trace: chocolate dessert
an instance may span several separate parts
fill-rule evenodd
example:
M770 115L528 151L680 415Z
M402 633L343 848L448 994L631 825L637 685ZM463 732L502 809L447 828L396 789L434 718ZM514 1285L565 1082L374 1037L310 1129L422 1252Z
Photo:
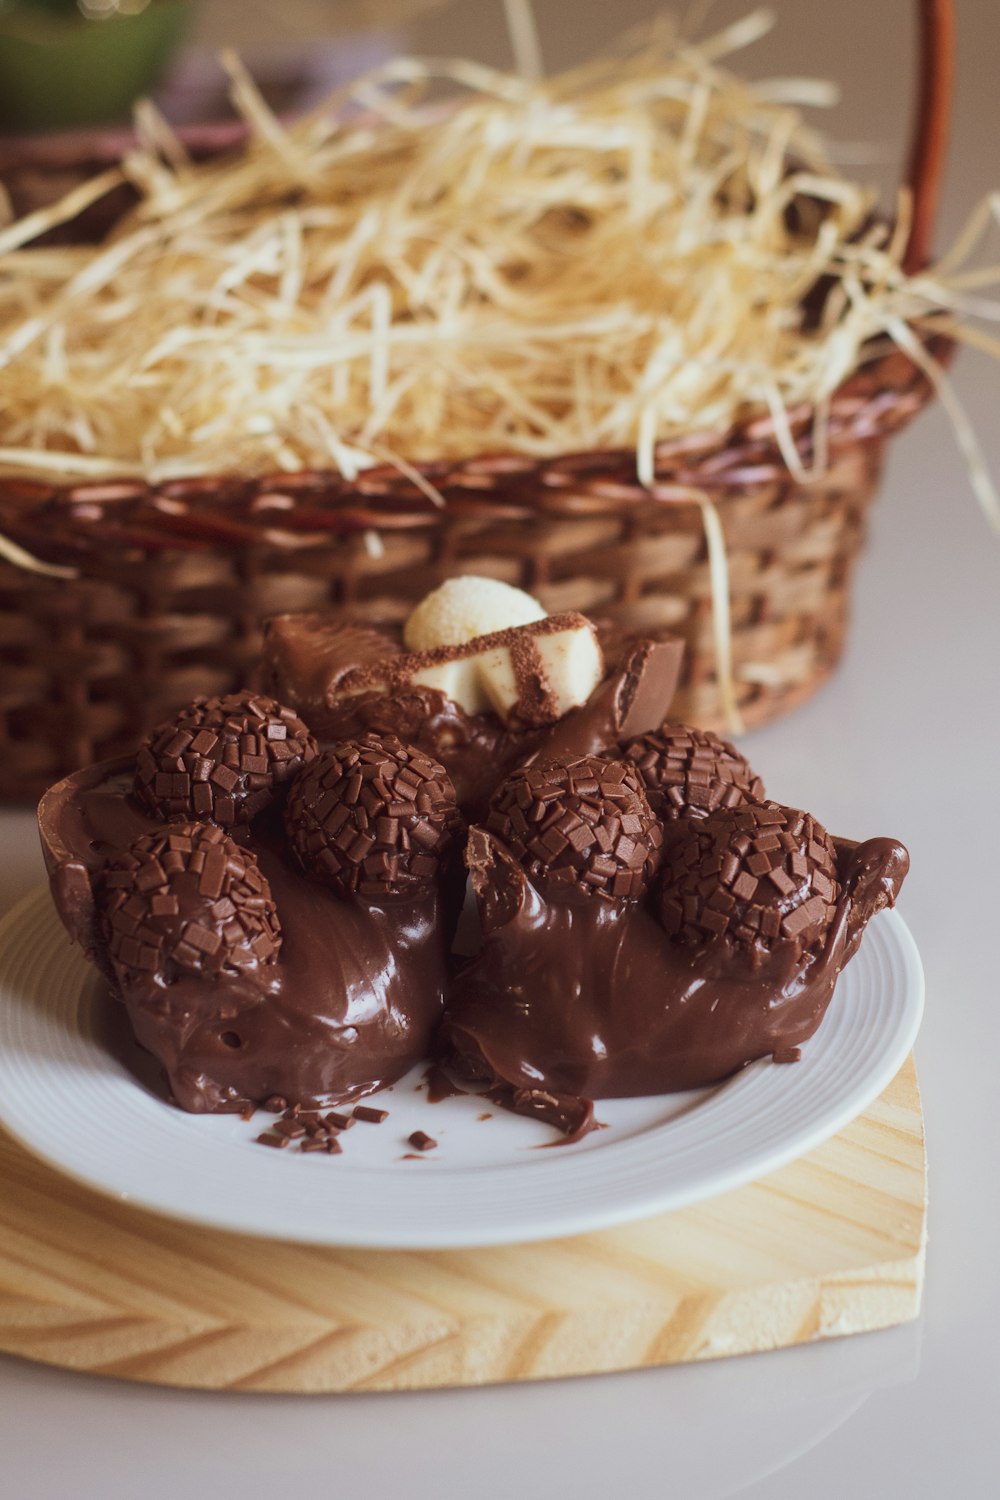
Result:
M278 786L269 789L269 806L224 831L212 818L217 802L200 821L177 821L148 807L145 748L134 763L111 762L74 775L45 794L38 821L55 900L67 930L112 981L139 1042L162 1063L175 1101L189 1111L239 1111L278 1096L288 1101L347 1100L391 1083L426 1055L444 1006L450 946L462 893L454 887L463 827L446 771L398 742L368 740L300 760L293 794L282 809ZM172 728L177 746L209 705L195 704L150 737L158 745ZM291 723L290 710L264 699L268 723Z
M273 800L276 790L316 754L316 743L306 726L294 712L260 695L246 692L197 701L179 713L174 720L155 729L138 753L134 791L137 800L152 815L167 819L205 817L222 826L249 822Z
M812 816L764 799L764 785L742 755L718 736L666 721L681 650L672 638L605 632L574 611L548 616L531 597L490 580L458 579L428 597L401 630L338 618L287 615L271 623L264 667L285 698L247 692L193 704L152 734L135 759L80 771L47 793L38 815L55 901L67 929L114 984L140 1043L163 1063L175 1101L189 1111L292 1110L261 1137L270 1146L308 1139L308 1150L338 1150L332 1133L373 1112L303 1123L302 1109L355 1098L393 1081L419 1060L435 1059L455 1083L485 1084L499 1103L553 1122L574 1139L593 1125L593 1098L666 1092L712 1084L761 1056L791 1057L816 1028L872 914L894 901L909 862L903 846L881 838L857 845L831 838ZM479 950L462 962L451 951L468 872L479 912Z
M733 807L747 799L760 800L764 794L764 784L735 747L715 734L679 724L663 724L660 728L640 736L624 746L623 759L634 763L642 777L648 799L655 812L664 819L702 817L722 806Z
M589 756L561 766L558 762L529 766L512 774L500 787L491 804L487 826L499 836L541 890L574 889L586 894L636 900L643 894L659 862L663 837L634 769L620 762Z
M403 626L359 621L341 613L275 616L266 626L262 673L267 690L296 709L321 741L393 732L445 765L467 816L483 815L501 775L531 757L616 753L622 742L662 726L677 684L683 644L667 632L636 634L609 632L605 650L600 633L588 618L574 611L547 616L530 596L490 579L464 578L450 581L425 599Z
M342 893L378 898L422 893L439 875L461 827L454 787L440 764L407 747L394 737L369 735L359 741L340 742L324 752L301 773L290 790L284 822L291 847L304 869Z
M856 844L832 839L810 815L752 797L752 775L738 805L664 814L671 842L655 878L663 835L646 798L633 796L624 817L620 789L637 778L633 763L589 760L537 768L529 779L517 772L496 791L485 827L471 827L466 855L483 931L483 947L454 983L438 1042L454 1076L488 1083L509 1106L583 1129L586 1101L602 1097L655 1094L720 1082L757 1057L788 1053L816 1032L839 977L874 912L894 903L909 863L904 847L886 838ZM567 798L567 786L589 802L585 813Z

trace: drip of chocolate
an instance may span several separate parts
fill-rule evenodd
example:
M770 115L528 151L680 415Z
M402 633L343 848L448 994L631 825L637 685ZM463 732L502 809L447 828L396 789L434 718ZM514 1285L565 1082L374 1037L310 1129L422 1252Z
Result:
M484 935L482 950L457 977L438 1040L439 1053L452 1075L510 1090L543 1091L568 1111L586 1099L663 1093L705 1086L725 1079L752 1060L796 1048L815 1032L831 999L838 974L855 950L873 913L894 900L909 863L903 846L884 838L838 848L835 910L821 949L803 952L780 973L755 973L739 955L729 964L711 947L685 947L666 935L656 915L654 893L637 902L595 901L575 888L542 892L492 833L476 826L470 830L468 857Z

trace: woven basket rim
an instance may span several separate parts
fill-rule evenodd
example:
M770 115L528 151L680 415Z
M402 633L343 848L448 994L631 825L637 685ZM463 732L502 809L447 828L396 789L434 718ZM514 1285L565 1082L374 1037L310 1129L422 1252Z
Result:
M262 502L269 496L322 495L325 532L431 527L462 511L516 518L577 509L580 499L568 493L589 476L604 475L587 490L588 514L629 510L690 498L694 488L721 502L741 486L796 477L785 462L770 413L755 409L726 429L699 429L655 444L653 485L644 487L637 478L635 449L581 449L538 457L522 452L484 452L459 459L406 463L424 484L391 464L373 465L350 482L332 468L254 475L237 471L153 482L141 476L69 481L24 474L0 475L0 532L44 557L51 546L72 545L72 538L51 536L52 522L90 521L87 508L153 525L152 546L160 551L166 533L172 546L183 549L238 539L230 533L207 536L210 516L248 510L246 542L264 534L280 550L312 545L307 506L297 506L284 519L302 534L298 542ZM918 87L907 179L914 206L903 268L910 272L925 264L940 190L951 108L954 49L954 0L915 0L918 23ZM927 398L927 377L903 351L893 347L861 362L830 398L828 437L831 453L846 444L875 439L894 430L911 412L894 410L900 398L920 390L919 405ZM24 163L45 172L118 160L133 138L128 130L112 129L85 134L14 140L0 147L0 174ZM240 146L250 134L241 122L217 122L181 128L181 134L196 155L214 155ZM807 471L815 405L805 403L788 413L789 430ZM926 335L923 342L939 361L950 357L952 345L940 336ZM530 503L517 491L529 487L545 494L545 504ZM173 525L170 505L179 505L192 525ZM265 520L252 522L255 505ZM143 547L136 535L126 545Z
M34 477L0 476L0 532L43 561L82 562L96 547L133 553L199 550L209 546L253 546L295 554L347 533L431 530L464 515L513 522L554 517L641 514L665 505L709 501L723 506L761 483L785 484L795 479L779 446L771 416L752 413L726 432L706 430L656 444L654 483L645 486L637 477L635 449L584 449L538 457L517 453L481 453L462 460L417 463L407 472L383 463L347 480L335 469L308 469L292 473L200 475L152 483L141 477L96 479L65 483ZM853 445L881 440L906 422L933 394L925 374L904 351L891 349L847 378L830 403L828 430L829 457ZM814 407L804 405L791 414L791 432L805 470L810 467ZM947 362L955 345L939 336L926 343L938 361ZM414 470L429 486L424 488L410 475Z

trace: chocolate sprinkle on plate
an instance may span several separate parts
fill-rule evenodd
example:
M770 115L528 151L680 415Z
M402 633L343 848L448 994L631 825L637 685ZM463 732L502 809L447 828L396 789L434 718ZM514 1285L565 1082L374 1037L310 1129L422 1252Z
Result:
M353 1115L354 1119L367 1123L380 1124L388 1117L389 1111L384 1109L364 1105L354 1106Z

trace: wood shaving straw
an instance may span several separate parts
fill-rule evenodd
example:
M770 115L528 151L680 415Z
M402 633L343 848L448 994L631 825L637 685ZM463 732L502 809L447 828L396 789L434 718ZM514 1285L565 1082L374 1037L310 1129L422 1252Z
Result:
M656 440L729 426L750 411L770 411L788 466L802 470L787 412L807 402L821 427L831 392L891 339L915 355L918 329L972 337L966 318L1000 314L980 289L1000 282L1000 269L968 271L967 260L998 213L988 204L940 267L908 278L899 266L906 234L870 226L871 195L837 174L788 101L822 94L806 79L753 88L724 70L719 60L760 35L767 18L758 12L696 46L663 21L606 58L546 82L457 61L394 60L291 125L274 117L236 57L226 57L234 102L252 131L245 153L196 164L149 104L138 113L138 144L122 165L48 208L0 227L0 473L38 473L65 480L143 473L154 481L185 475L333 467L348 475L388 456L402 464L505 450L540 455L591 447L635 448L640 477L651 482ZM38 246L33 241L124 180L139 200L100 246ZM818 328L804 328L800 299L824 275L834 279ZM996 501L966 422L961 439L985 504ZM821 464L825 435L817 430L812 450Z

